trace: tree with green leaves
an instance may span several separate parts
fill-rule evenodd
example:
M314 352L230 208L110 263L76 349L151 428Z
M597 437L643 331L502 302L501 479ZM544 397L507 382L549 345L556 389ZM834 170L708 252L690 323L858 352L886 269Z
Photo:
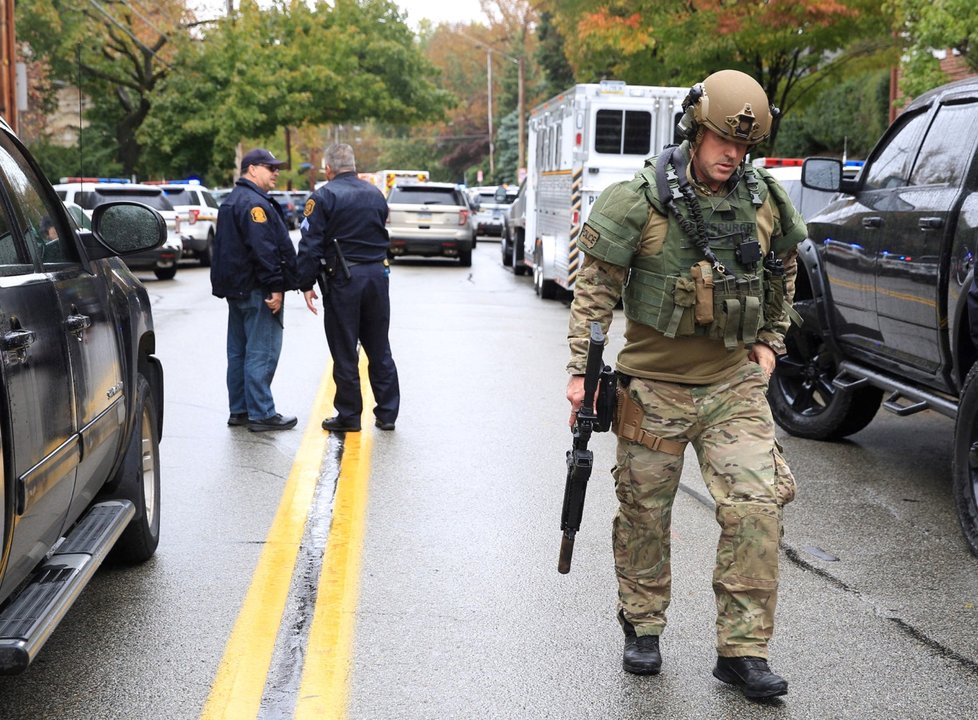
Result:
M721 0L541 0L545 9L553 14L557 26L565 37L575 37L577 41L564 47L579 83L611 78L639 84L688 85L717 70L727 68L742 70L756 78L771 99L785 114L812 93L856 69L884 65L895 59L896 49L890 31L893 17L875 0L796 0L792 2L733 3Z
M98 119L103 127L106 120L111 122L110 132L116 147L116 158L124 174L137 171L141 150L136 134L149 112L152 97L158 85L169 71L173 53L172 39L183 32L189 16L184 0L159 0L153 3L124 0L88 0L84 2L65 0L34 0L16 4L18 39L29 44L34 59L43 59L50 68L52 78L63 83L78 85L90 103L89 116ZM92 128L87 141L98 148L107 143L97 140L97 128Z
M902 66L901 91L912 97L948 81L934 52L950 51L958 55L973 72L978 72L978 6L971 0L891 0L887 5L896 16L896 24L901 36L906 39L906 57Z

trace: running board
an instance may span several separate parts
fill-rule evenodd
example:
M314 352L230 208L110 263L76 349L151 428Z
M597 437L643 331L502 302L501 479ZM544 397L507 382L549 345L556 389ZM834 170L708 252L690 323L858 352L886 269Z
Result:
M135 507L128 500L112 500L93 505L57 548L34 572L27 582L10 601L0 614L0 674L10 675L23 672L35 657L91 578L135 515Z
M958 407L956 402L938 393L913 386L869 368L844 360L839 366L839 372L832 385L842 390L853 390L863 386L874 386L890 393L882 405L887 410L901 416L911 415L924 410L931 409L952 419L956 418Z

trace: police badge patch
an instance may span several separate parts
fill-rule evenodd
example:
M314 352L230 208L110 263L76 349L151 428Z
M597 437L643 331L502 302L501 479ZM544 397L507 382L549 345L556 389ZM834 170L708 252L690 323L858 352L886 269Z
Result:
M600 238L599 232L589 225L585 223L579 236L579 240L581 244L588 248L593 248Z
M253 222L258 223L264 223L267 221L267 217L263 208L259 206L252 208L250 212Z
M303 212L304 217L309 217L312 213L314 211L315 203L314 199L311 198L306 201Z

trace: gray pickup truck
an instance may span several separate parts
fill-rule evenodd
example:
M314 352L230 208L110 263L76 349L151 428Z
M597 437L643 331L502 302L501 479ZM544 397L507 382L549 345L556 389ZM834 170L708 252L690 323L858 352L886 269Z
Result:
M2 453L3 492L0 513L0 673L19 673L27 667L110 551L122 561L141 562L152 556L158 545L160 524L159 442L162 430L163 370L155 354L155 338L148 294L118 256L150 250L166 240L165 222L157 212L135 202L105 203L94 210L90 231L80 229L10 128L0 120L0 449Z
M794 307L806 322L786 336L787 355L779 359L768 396L778 424L799 437L829 440L847 436L867 427L881 406L902 417L931 409L954 420L953 454L950 463L955 503L963 534L973 553L978 554L978 353L971 336L966 293L973 282L978 218L978 77L944 85L915 99L884 134L855 180L845 180L841 161L825 158L809 158L803 167L802 182L812 189L842 193L808 221L808 239L799 245L800 268Z

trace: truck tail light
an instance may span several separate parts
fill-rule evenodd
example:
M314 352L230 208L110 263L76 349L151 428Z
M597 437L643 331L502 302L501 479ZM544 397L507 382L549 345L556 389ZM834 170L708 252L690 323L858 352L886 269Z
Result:
M181 232L180 231L180 227L181 219L179 215L175 215L174 218L174 231L177 233Z
M195 224L198 220L200 211L197 209L191 209L189 212L189 220L190 224Z
M458 225L463 226L467 224L469 220L470 214L470 210L464 209L459 212L459 220Z

